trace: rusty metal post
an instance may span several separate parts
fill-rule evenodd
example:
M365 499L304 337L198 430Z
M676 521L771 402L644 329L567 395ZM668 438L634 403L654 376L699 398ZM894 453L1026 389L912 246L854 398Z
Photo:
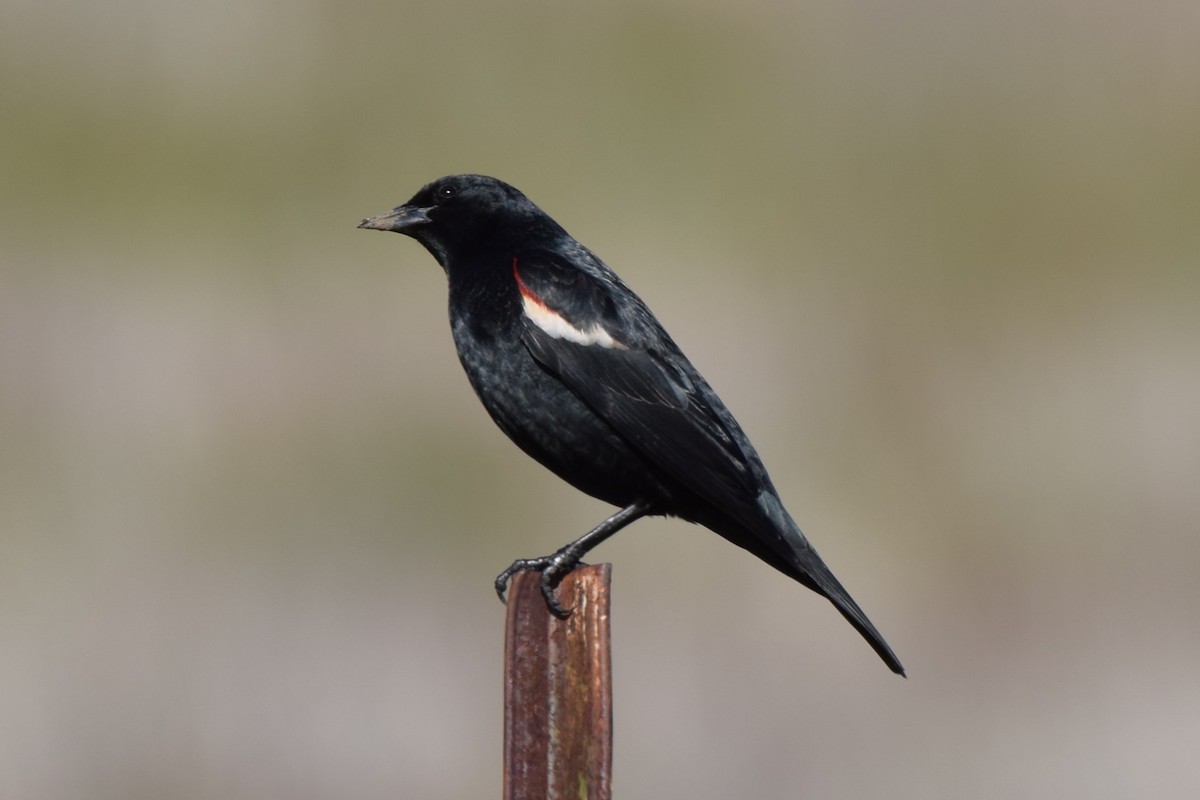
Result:
M611 564L578 567L566 576L557 590L564 607L574 611L566 621L550 615L539 589L539 572L519 573L512 582L508 604L505 651L505 677L504 800L610 800L612 731L609 599Z

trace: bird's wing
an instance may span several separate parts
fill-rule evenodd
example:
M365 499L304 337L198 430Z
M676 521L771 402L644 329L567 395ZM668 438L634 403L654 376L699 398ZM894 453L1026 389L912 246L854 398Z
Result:
M535 359L587 404L650 463L744 530L713 529L829 599L895 672L903 675L905 670L880 634L816 553L781 504L756 453L728 410L649 312L643 303L598 261L585 262L586 270L557 254L513 260L513 271L521 294L524 313L523 342Z
M639 299L604 268L585 271L556 254L544 252L514 260L513 269L522 297L524 316L523 342L537 361L557 377L648 460L698 496L728 511L743 511L748 517L758 517L754 509L759 493L771 485L759 459L729 412Z

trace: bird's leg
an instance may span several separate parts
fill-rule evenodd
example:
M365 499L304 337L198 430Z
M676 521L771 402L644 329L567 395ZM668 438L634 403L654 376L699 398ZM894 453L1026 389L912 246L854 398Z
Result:
M564 576L576 567L586 553L627 525L651 512L651 504L639 501L619 510L587 533L548 556L516 560L495 579L495 589L502 602L506 602L505 595L509 581L516 573L531 570L542 570L540 588L549 609L557 617L564 620L572 613L561 606L555 594L555 589Z

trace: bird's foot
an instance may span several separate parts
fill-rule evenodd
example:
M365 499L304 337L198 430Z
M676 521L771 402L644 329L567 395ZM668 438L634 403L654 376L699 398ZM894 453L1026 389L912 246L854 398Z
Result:
M496 577L494 585L500 600L506 604L506 592L510 579L518 573L537 569L541 572L540 589L549 610L556 618L565 619L570 616L572 610L564 608L558 599L556 589L561 580L579 564L582 556L569 545L550 555L541 557L515 560L511 565Z

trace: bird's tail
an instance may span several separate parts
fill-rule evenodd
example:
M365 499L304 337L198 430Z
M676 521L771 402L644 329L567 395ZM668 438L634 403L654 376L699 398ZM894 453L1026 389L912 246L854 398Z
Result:
M782 571L830 600L837 609L862 636L894 673L906 677L905 669L891 648L866 615L825 564L776 497L764 493L759 502L778 529L783 531L788 553L771 552L770 557L759 555Z
M858 631L892 671L902 676L906 676L905 669L891 648L863 611L836 578L813 549L809 545L807 549L797 554L800 570L804 574L795 577L829 599L850 624Z

